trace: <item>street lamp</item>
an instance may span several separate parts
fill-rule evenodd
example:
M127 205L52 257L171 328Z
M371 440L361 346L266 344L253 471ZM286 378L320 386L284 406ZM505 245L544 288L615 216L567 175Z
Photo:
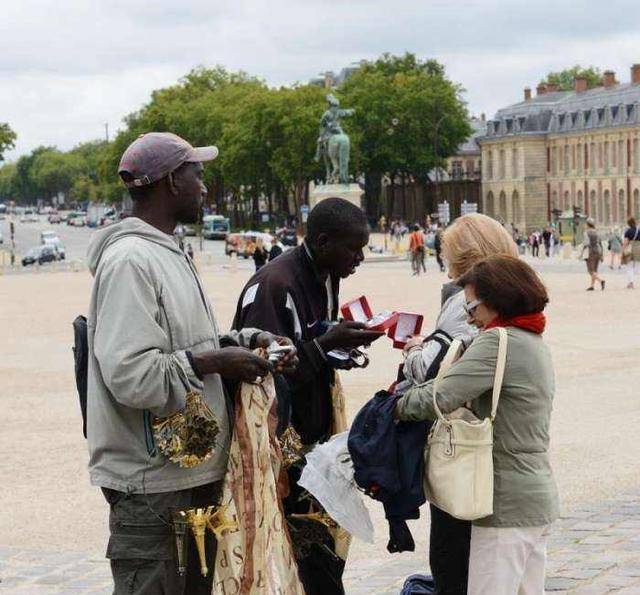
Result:
M440 126L444 120L448 117L448 114L445 114L439 118L434 127L434 137L433 141L434 149L434 156L436 160L435 174L434 189L435 200L437 206L439 203L439 176L438 153L438 134Z

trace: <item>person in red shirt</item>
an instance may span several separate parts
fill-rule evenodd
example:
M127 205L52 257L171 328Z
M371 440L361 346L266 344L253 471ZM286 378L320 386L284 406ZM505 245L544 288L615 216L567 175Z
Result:
M421 267L426 274L424 236L420 226L416 224L413 226L413 230L409 237L410 241L409 249L410 249L413 273L413 275L419 275Z

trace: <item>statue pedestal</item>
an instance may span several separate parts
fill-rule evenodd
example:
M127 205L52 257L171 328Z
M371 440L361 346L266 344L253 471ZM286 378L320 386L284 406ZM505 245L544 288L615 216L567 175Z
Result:
M326 198L335 197L343 198L362 209L362 200L363 192L358 184L325 184L314 186L310 189L309 198L309 205L311 209L317 204Z

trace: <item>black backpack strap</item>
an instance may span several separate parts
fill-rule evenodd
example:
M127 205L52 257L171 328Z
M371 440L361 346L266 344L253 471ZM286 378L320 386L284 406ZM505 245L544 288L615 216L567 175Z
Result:
M87 390L88 368L88 335L87 320L85 316L80 315L76 317L72 324L74 333L74 345L73 347L76 384L79 400L83 423L83 434L86 439L87 435Z

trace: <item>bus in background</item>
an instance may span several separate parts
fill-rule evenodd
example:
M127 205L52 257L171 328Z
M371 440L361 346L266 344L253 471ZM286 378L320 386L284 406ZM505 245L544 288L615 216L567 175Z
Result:
M207 215L203 217L203 223L202 234L205 239L226 239L230 231L230 224L229 219L219 215Z

